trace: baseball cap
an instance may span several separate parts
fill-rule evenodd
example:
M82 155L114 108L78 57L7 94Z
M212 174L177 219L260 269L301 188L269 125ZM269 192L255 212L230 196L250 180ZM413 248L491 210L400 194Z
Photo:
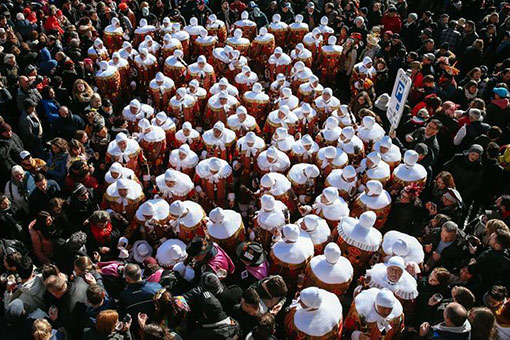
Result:
M22 160L32 155L31 154L29 151L24 150L20 152L20 157Z

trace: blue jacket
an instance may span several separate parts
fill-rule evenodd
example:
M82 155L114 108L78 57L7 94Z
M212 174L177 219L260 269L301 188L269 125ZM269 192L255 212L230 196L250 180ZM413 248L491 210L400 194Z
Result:
M67 174L67 161L69 156L67 152L55 155L51 152L48 160L47 161L48 170L47 173L47 177L53 179L62 187L66 178Z
M118 304L120 308L121 315L123 316L129 313L133 319L132 327L131 329L134 334L139 326L135 321L138 313L145 313L151 318L155 310L153 299L156 294L162 287L159 283L149 282L143 280L137 283L129 283L126 287L120 294Z
M55 100L51 99L43 99L42 102L45 113L46 119L48 123L53 124L58 117L59 119L59 115L58 112L60 107L59 106Z

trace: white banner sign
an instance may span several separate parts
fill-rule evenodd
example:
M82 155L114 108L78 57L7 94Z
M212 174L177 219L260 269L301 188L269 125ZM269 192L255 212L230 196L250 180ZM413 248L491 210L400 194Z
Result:
M412 82L411 78L409 77L403 69L399 69L398 73L396 77L391 97L389 102L389 106L387 110L387 117L391 125L392 130L394 130L398 127L404 108L407 98L411 88Z

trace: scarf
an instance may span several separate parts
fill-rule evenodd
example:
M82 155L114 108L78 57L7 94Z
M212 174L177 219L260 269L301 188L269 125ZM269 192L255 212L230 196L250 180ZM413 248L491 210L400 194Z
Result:
M107 226L104 228L100 228L97 226L92 224L91 227L91 231L97 243L101 245L105 245L109 243L110 241L110 237L112 230L112 226L110 222L108 222Z

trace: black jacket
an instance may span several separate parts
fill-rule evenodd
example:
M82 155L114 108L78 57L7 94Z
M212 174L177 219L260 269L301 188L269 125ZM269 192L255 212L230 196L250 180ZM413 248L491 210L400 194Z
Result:
M466 205L473 200L480 187L483 176L483 168L480 161L474 162L470 162L467 154L457 154L444 165L443 170L449 171L453 175L457 189L460 193Z
M476 260L479 272L479 276L482 281L482 291L485 291L495 284L507 286L510 284L510 250L500 251L489 249L478 256Z
M241 331L239 325L237 321L229 317L223 321L215 324L209 325L207 324L197 328L190 336L190 340L205 340L203 339L212 340L240 340Z
M10 179L11 172L11 168L15 165L20 164L21 159L19 155L24 149L23 143L17 134L13 133L11 139L6 139L0 136L0 180L6 181Z
M450 245L444 248L441 253L441 257L435 266L438 267L444 267L451 272L458 270L461 263L468 255L468 251L467 244L465 238L465 233L461 230L459 230L456 240ZM432 250L435 251L441 240L440 236L441 232L441 228L437 228L432 230L430 234L423 239L423 245L432 244ZM431 256L431 254L426 254L425 264Z

